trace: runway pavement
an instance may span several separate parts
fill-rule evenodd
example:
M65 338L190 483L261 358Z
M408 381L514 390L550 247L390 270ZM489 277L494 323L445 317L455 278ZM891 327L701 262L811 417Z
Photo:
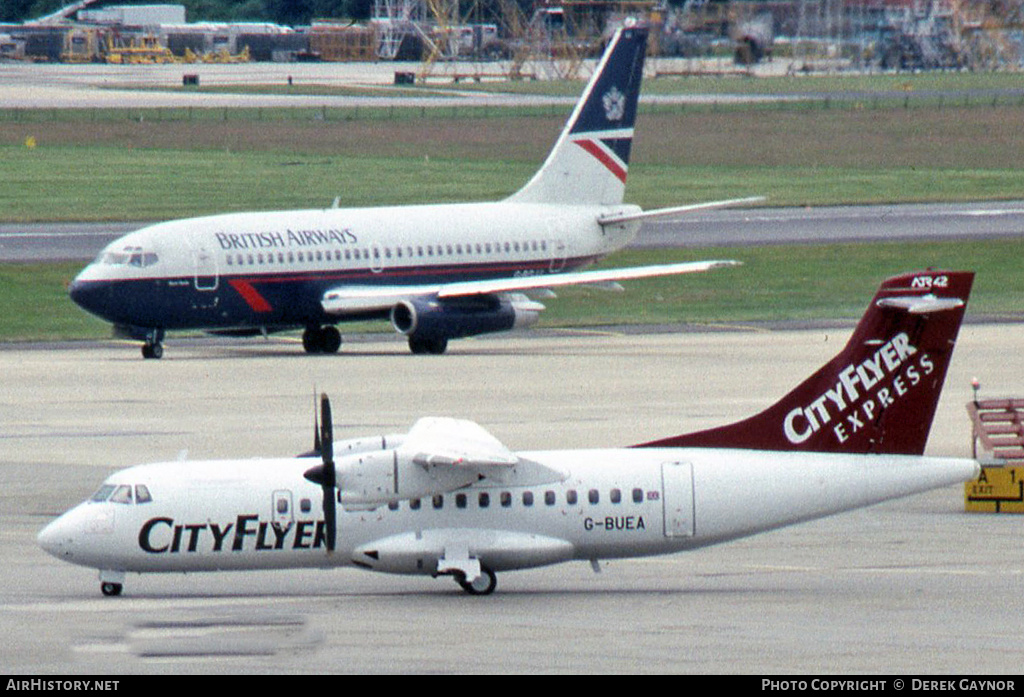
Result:
M510 93L425 89L421 77L428 74L427 84L452 86L455 75L481 75L485 80L506 79L512 66L499 62L442 62L429 67L421 62L383 61L365 62L126 65L0 62L0 105L28 109L91 108L157 108L180 107L212 108L251 107L361 107L400 105L411 107L474 106L573 105L578 96L525 95ZM648 103L685 103L776 102L798 98L789 94L714 94L650 95L641 98ZM241 85L294 86L297 93L259 94L235 94L181 89L185 75L196 76L200 86L222 88ZM542 80L557 79L570 74L567 62L530 61L516 70ZM647 74L679 74L693 71L697 63L687 59L660 58L648 60ZM303 86L356 87L355 94L305 95ZM397 73L415 74L421 85L414 94L393 84ZM759 75L785 74L787 63L780 61L751 68ZM582 80L589 77L598 61L589 58L576 66L576 76ZM707 67L717 73L731 68L726 60Z
M764 245L773 244L830 244L855 242L924 240L943 241L1018 237L1024 233L1024 201L1001 202L886 205L882 206L837 206L814 208L755 208L698 212L673 221L647 221L630 247L645 248ZM0 223L0 261L37 262L64 260L90 261L111 241L146 224L139 223Z
M0 347L0 483L0 563L6 583L0 606L0 663L8 674L48 673L505 672L881 673L897 675L1019 673L1023 657L1016 600L1024 590L1019 518L964 514L962 489L954 487L688 554L605 564L600 575L581 562L501 575L495 596L466 597L451 580L384 576L353 570L128 577L122 598L101 597L95 572L61 563L35 547L35 534L52 517L91 494L108 472L131 464L180 457L276 456L302 452L310 447L314 390L326 390L334 402L338 437L400 431L424 414L475 419L512 449L617 446L730 421L766 406L841 348L848 330L764 331L739 329L714 333L525 335L455 342L445 357L412 357L401 340L379 337L347 344L338 356L306 356L295 341L169 341L163 361L142 361L134 345L100 344ZM1024 395L1024 354L1020 353L1021 325L967 325L963 328L928 452L959 457L971 453L965 405L973 376L981 381L983 396Z

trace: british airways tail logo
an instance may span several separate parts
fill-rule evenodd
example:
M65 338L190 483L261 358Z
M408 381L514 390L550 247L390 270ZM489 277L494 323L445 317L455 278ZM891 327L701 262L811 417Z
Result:
M616 153L601 140L588 138L574 140L574 143L582 148L596 159L603 165L618 179L624 184L627 176L627 163L618 157Z
M836 442L841 444L872 422L882 411L895 403L919 385L923 379L935 370L934 362L928 354L919 352L909 341L907 334L900 332L880 346L874 354L857 364L849 364L840 371L835 386L826 390L809 404L792 409L783 419L783 430L787 440L796 445L806 441L819 431L831 425Z
M621 121L624 116L626 108L626 97L617 87L613 86L602 96L602 104L605 114L606 119L613 122Z

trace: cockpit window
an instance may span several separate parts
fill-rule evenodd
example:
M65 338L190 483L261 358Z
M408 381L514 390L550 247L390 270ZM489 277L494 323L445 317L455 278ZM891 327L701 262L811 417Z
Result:
M120 485L116 490L109 500L114 503L128 504L132 504L132 487L129 485Z
M114 485L104 484L97 490L90 500L92 502L105 502L116 488Z
M133 487L130 485L125 485L103 484L90 499L91 502L99 503L108 501L114 503L127 504L129 505L133 503ZM138 484L134 486L134 502L138 504L150 503L153 500L147 485Z
M129 246L119 250L109 250L102 252L97 261L98 263L115 266L120 266L127 265L140 268L154 265L160 260L156 253L144 250L144 248L135 246Z

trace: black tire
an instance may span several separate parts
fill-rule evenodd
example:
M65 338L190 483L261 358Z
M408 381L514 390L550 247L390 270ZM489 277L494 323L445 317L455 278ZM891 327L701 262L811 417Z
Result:
M123 588L121 583L103 582L101 585L101 591L104 596L113 597L121 595Z
M320 347L321 343L321 330L317 327L308 327L304 332L302 338L303 347L305 352L310 354L321 353Z
M464 591L471 595L484 596L492 594L496 587L496 573L485 567L481 567L481 575L472 583L468 583L462 577L457 578L457 581Z
M320 344L321 352L329 354L333 354L338 352L342 344L342 338L338 329L333 326L328 326L320 329Z
M309 327L304 331L302 339L303 347L306 353L315 354L319 353L328 354L336 353L340 349L342 342L342 338L337 328L333 326L327 326L325 327Z
M447 347L448 339L443 337L420 337L413 335L408 338L409 349L413 354L420 355L426 354L439 355L445 353Z

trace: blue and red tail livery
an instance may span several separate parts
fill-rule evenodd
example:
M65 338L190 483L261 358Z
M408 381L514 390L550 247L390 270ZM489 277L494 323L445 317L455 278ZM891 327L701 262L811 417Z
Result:
M568 203L594 203L614 205L622 202L628 167L643 71L648 31L645 27L634 26L625 28L615 35L562 134L541 170L513 199L521 201L554 201Z

